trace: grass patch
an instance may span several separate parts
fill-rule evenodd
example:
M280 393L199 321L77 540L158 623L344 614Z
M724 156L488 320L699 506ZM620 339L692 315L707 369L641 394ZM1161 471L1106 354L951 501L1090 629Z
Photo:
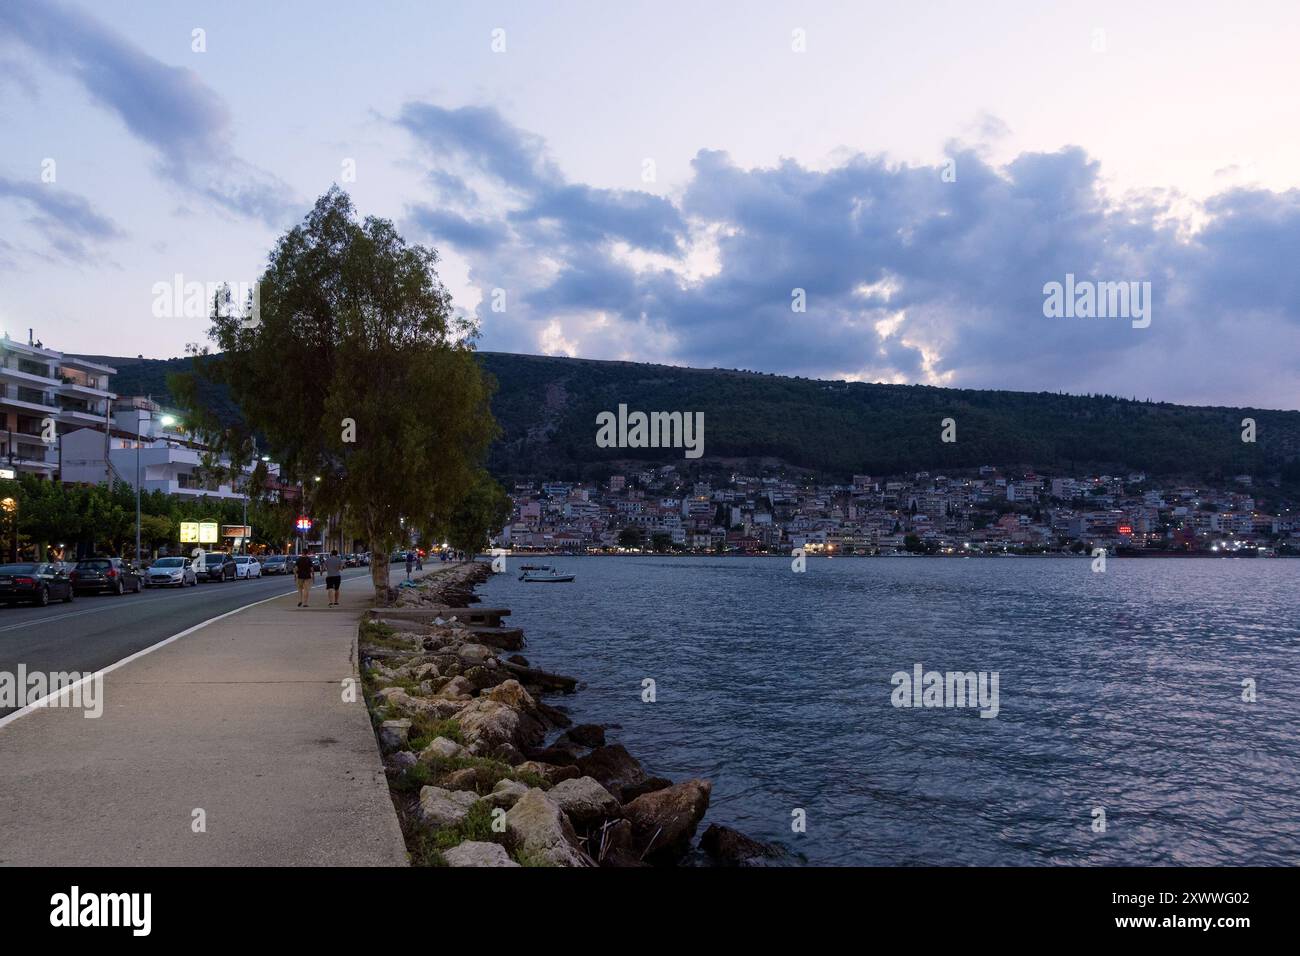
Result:
M492 807L485 801L479 801L472 805L463 820L455 825L434 830L422 828L412 835L410 842L411 861L414 866L447 866L443 852L467 841L501 843L501 835L492 830Z
M418 645L410 639L398 637L396 631L388 625L377 621L366 619L360 623L358 636L359 644L375 647L397 650L412 650Z
M454 719L442 719L428 713L418 713L412 717L412 724L410 732L410 749L418 753L438 737L443 737L459 744L464 744L464 738L459 725Z

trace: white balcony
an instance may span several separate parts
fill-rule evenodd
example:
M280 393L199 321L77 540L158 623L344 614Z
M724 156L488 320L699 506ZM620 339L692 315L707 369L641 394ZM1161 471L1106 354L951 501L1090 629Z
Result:
M43 389L58 386L60 383L59 379L31 373L0 364L0 381L4 381Z
M113 399L116 394L110 391L76 383L60 382L55 389L55 394L92 400Z

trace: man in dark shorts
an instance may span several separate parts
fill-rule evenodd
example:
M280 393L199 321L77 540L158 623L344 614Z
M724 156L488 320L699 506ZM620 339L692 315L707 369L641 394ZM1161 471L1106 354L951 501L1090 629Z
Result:
M307 607L315 571L311 557L306 554L300 554L295 563L295 574L299 598L298 607Z
M323 563L326 579L326 585L328 600L328 606L337 606L339 602L339 596L341 580L342 561L336 548L325 559Z

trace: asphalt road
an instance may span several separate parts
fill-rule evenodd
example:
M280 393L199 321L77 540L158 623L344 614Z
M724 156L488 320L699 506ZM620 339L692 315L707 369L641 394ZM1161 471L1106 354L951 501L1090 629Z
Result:
M56 602L44 608L23 606L0 608L0 671L16 675L18 663L25 664L28 673L65 671L94 672L206 620L257 601L294 592L294 582L289 576L277 575L258 579L207 583L183 589L143 589L140 594L110 595L80 595L71 603ZM343 589L370 588L370 567L344 570ZM318 575L311 605L325 604L324 577ZM400 573L389 575L394 584L404 578L400 565L391 566ZM0 708L0 718L12 712L14 708Z

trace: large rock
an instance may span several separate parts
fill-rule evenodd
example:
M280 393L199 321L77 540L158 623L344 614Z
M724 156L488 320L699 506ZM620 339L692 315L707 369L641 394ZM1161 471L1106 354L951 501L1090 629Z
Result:
M386 752L403 749L406 747L412 722L408 719L384 720L380 727L378 737L382 750Z
M617 867L646 867L650 865L641 860L634 847L635 837L632 825L627 819L619 819L608 824L599 832L592 835L590 840L599 856L598 861L600 866Z
M462 675L457 675L449 679L438 691L436 697L452 700L467 700L471 699L475 690L472 683Z
M493 806L507 808L513 807L515 803L527 793L530 788L520 781L504 778L498 782L492 792L486 798Z
M582 775L580 770L575 766L561 766L534 760L530 760L517 764L514 769L518 773L533 773L551 785L567 779L572 779Z
M623 802L625 789L644 782L647 777L641 765L620 743L596 748L589 754L578 759L577 764L583 775L592 777Z
M489 754L498 748L506 746L521 749L535 747L545 737L545 726L534 713L532 697L515 681L509 680L469 703L458 713L457 720L465 740L475 753Z
M464 748L452 740L439 736L432 741L420 752L419 759L426 760L436 757L446 759L457 757L464 752Z
M456 652L461 661L468 665L482 665L490 658L495 658L495 653L493 649L484 645L475 643L468 643L460 646Z
M541 790L533 788L523 795L505 815L506 838L519 854L541 865L560 866L589 866L590 860L579 849L576 833L560 807Z
M519 682L513 679L509 679L499 684L484 696L492 700L502 703L520 710L531 711L536 709L536 701Z
M643 857L654 862L672 862L681 857L689 848L691 839L699 822L707 810L712 786L708 781L694 779L635 798L624 807L624 813L632 823L637 839L637 845Z
M434 712L435 708L433 702L424 699L411 696L401 687L388 687L377 692L375 696L378 703L388 708L390 712L412 715Z
M496 843L473 841L467 841L443 852L443 858L450 867L518 867L519 863L512 861L504 847Z
M753 839L729 827L711 824L701 836L700 845L717 864L725 866L763 866L787 856L783 849Z
M560 781L546 794L558 804L575 827L585 830L607 819L621 816L620 802L591 776Z
M417 815L422 823L435 827L454 826L463 820L471 807L478 799L477 794L467 791L449 790L433 786L426 786L421 789L417 811Z
M606 742L604 726L596 724L581 724L572 727L560 736L555 742L555 746L574 746L582 748L594 748L604 746Z

